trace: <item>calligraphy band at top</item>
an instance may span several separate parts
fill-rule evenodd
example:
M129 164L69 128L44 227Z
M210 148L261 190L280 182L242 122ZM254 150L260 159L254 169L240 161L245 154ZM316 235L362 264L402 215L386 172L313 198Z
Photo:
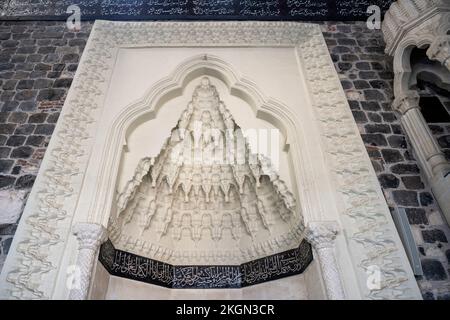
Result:
M367 12L368 6L377 5L383 12L388 9L393 0L268 0L264 1L258 0L132 0L128 1L116 0L81 0L76 3L80 7L81 20L105 19L118 20L134 20L138 19L147 20L242 20L300 20L314 21L337 20L342 21L347 20L366 20L371 14ZM1 13L1 19L28 19L32 20L41 19L64 20L71 14L66 12L68 7L73 4L72 0L54 1L54 5L48 5L47 1L43 2L38 1L32 3L28 0L15 0L8 3Z

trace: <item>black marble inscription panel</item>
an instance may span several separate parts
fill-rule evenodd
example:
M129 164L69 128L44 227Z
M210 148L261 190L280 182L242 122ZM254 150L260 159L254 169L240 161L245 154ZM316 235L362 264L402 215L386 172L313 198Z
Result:
M113 275L166 287L171 288L201 288L205 289L212 288L239 288L302 273L306 269L313 259L311 246L305 239L298 248L255 260L239 265L221 266L188 266L172 265L119 250L115 249L109 240L100 247L99 260L109 273Z
M76 1L68 0L6 0L0 7L0 19L57 20L65 20L71 14L66 12L69 5L76 4L81 8L81 20L105 19L118 20L287 20L300 21L305 20L309 21L322 20L366 20L368 16L367 8L372 5L377 5L385 12L394 0L125 0L80 0Z

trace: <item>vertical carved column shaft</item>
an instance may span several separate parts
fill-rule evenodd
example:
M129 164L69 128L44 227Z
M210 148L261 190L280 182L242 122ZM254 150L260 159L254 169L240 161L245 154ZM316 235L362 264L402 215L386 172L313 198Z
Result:
M418 158L420 164L426 175L428 180L431 181L435 175L443 174L450 169L450 166L444 155L438 145L419 109L419 97L417 93L412 91L407 93L407 96L399 97L394 101L394 109L399 112L402 125L407 135Z
M397 97L394 103L394 109L401 114L401 122L406 134L407 134L418 159L417 159L424 172L427 179L430 184L435 197L447 220L450 224L450 165L431 132L419 109L418 101L419 97L416 92L410 91L402 97Z
M450 36L446 34L446 36L437 37L433 43L432 43L427 51L427 54L430 60L435 60L441 62L450 72Z
M314 248L317 254L328 298L331 300L340 300L345 299L345 296L334 250L335 250L334 242L338 231L338 226L336 222L311 222L307 230L306 236L308 240Z
M100 244L106 241L107 235L106 229L101 225L90 223L79 223L74 226L73 233L77 238L79 246L77 260L76 264L79 269L79 274L80 278L75 287L70 290L69 299L74 300L83 300L87 299L91 279L95 260Z

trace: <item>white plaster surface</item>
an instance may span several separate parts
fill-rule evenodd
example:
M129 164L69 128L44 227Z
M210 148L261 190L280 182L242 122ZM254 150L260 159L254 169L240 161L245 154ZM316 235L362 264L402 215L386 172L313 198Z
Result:
M225 300L230 299L234 300L247 299L257 300L270 299L289 299L301 300L308 299L308 294L305 285L304 275L297 275L260 284L240 289L170 289L150 284L118 277L111 276L107 293L105 299L110 300L129 300L133 299L140 300L179 299L198 300L196 299L215 300Z

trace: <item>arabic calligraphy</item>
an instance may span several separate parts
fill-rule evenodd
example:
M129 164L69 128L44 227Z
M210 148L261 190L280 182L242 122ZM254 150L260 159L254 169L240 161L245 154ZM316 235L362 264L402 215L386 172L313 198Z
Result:
M242 8L239 13L240 14L246 16L277 16L280 14L279 1L277 0L260 1L248 0L239 0L239 4Z
M377 4L372 0L354 0L352 1L337 1L336 6L337 14L343 17L362 16L366 15L367 8L372 5L377 5L383 10L387 10L393 1L389 0L379 0Z
M378 5L384 13L394 0L340 0L334 1L320 0L198 0L80 0L78 2L84 20L90 20L99 18L139 20L144 19L189 19L207 17L212 20L247 19L257 18L259 20L366 20L368 16L367 9L370 5ZM15 0L7 3L3 10L8 17L31 17L35 20L51 18L65 20L67 16L66 9L68 5L73 3L69 0L60 0L55 3L51 0L30 1L26 0Z
M310 244L304 240L298 248L248 262L241 265L223 266L176 266L115 249L109 240L100 247L99 260L103 264L110 274L117 276L145 282L171 288L239 288L302 273L311 262L313 258Z
M201 0L193 0L193 13L196 15L230 15L234 14L234 0L219 0L215 1Z
M125 3L120 0L102 0L101 3L101 11L100 11L102 15L135 15L140 14L141 10L144 0L129 0Z
M188 0L147 0L147 8L146 13L150 15L165 15L169 16L174 15L185 15L189 13L188 6Z

